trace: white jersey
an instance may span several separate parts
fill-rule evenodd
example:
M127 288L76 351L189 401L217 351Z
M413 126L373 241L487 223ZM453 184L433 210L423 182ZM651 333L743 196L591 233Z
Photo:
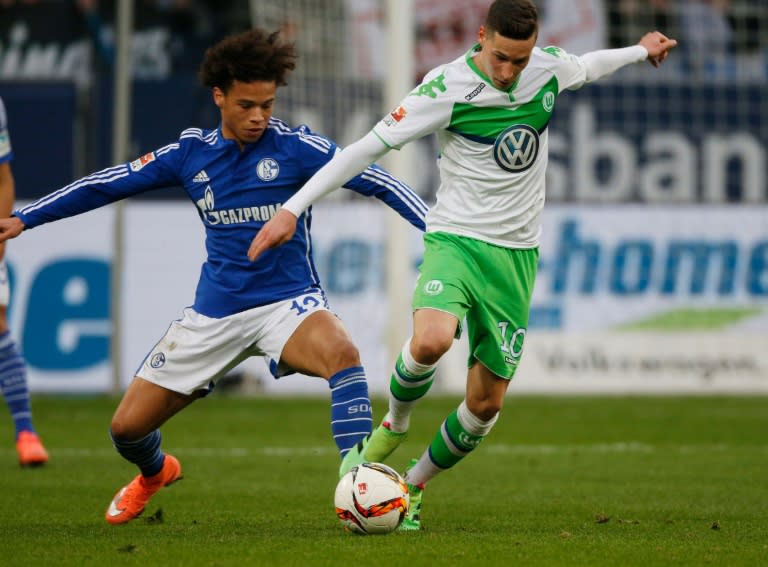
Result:
M506 91L498 90L472 59L480 47L476 45L463 56L428 73L420 86L410 93L392 113L384 117L372 130L388 147L395 148L436 131L441 155L438 160L441 181L435 204L427 214L427 231L441 231L474 238L504 247L531 248L538 246L540 234L540 215L545 199L545 175L548 159L548 127L556 96L565 89L578 89L586 80L586 68L580 57L568 54L557 48L534 48L530 61L513 87Z

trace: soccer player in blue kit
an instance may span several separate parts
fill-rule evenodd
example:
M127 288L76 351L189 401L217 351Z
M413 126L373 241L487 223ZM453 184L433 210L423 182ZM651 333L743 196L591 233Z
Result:
M278 86L286 85L286 74L295 68L296 49L275 33L254 29L226 38L206 51L199 73L200 81L212 90L213 101L220 110L221 125L215 130L186 129L178 140L132 161L88 175L14 212L10 219L0 219L0 243L44 223L70 217L155 188L182 185L194 204L205 228L207 257L202 268L194 302L170 327L141 364L112 418L110 436L120 456L137 465L141 473L116 493L106 512L106 522L120 525L140 515L149 499L161 488L181 478L180 462L162 451L159 427L175 414L212 389L217 380L249 356L264 356L275 378L293 371L325 378L331 391L331 430L342 457L373 429L367 382L358 351L340 320L330 311L313 262L310 234L311 210L301 215L295 236L286 245L264 255L261 262L251 263L246 254L253 236L308 179L337 153L337 144L303 126L293 128L272 116ZM380 199L418 229L424 230L427 205L407 186L374 164L344 184L348 189Z
M5 259L5 245L0 243L0 389L10 412L15 428L15 438L19 464L23 467L35 467L43 465L48 461L48 454L34 428L26 370L26 363L18 349L9 329L7 308L10 297L10 286ZM8 128L4 103L0 98L0 217L6 217L11 213L15 197L15 183L10 164L13 154Z

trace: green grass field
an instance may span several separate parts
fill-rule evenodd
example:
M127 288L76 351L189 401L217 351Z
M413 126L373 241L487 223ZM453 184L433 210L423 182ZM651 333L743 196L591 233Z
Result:
M180 458L186 478L156 495L141 518L125 526L111 527L103 521L104 510L115 491L137 473L112 450L106 430L117 400L104 397L35 397L35 420L52 456L48 467L26 470L17 467L8 412L0 412L0 438L9 440L0 450L0 566L162 565L320 565L467 565L768 566L768 397L604 397L509 397L501 418L485 443L463 462L431 483L425 494L422 532L365 537L344 532L334 513L332 503L338 459L329 431L327 399L250 398L214 395L191 406L164 427L164 448ZM399 469L422 450L447 412L458 404L458 398L426 398L414 414L411 435L390 462ZM384 414L384 400L374 400L377 419Z

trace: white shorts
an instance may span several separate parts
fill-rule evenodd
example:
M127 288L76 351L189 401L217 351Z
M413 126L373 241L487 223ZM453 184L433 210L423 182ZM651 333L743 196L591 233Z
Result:
M10 286L8 273L6 264L4 258L0 262L0 306L8 306L10 298Z
M138 369L136 376L171 390L188 395L200 390L211 391L218 380L245 359L254 356L263 356L271 372L276 378L295 371L279 363L282 351L286 343L301 323L310 315L319 311L329 311L323 291L314 290L294 298L259 307L221 318L211 318L203 315L190 308L186 308L182 319L173 322L164 336L155 346Z

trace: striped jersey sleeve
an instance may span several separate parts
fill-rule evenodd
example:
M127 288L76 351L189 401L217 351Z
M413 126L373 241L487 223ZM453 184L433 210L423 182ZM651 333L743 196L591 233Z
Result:
M22 220L28 229L50 222L70 217L90 211L128 197L154 189L170 186L178 183L177 169L181 151L181 143L172 143L142 156L130 162L106 168L79 179L44 196L16 210L13 214Z
M425 220L428 207L418 194L407 184L398 179L377 164L372 164L342 186L362 195L377 198L391 208L405 220L420 230L425 230ZM336 144L323 136L314 133L304 126L296 130L292 130L297 136L297 145L302 148L300 151L307 169L306 174L308 179L330 160L339 150Z

